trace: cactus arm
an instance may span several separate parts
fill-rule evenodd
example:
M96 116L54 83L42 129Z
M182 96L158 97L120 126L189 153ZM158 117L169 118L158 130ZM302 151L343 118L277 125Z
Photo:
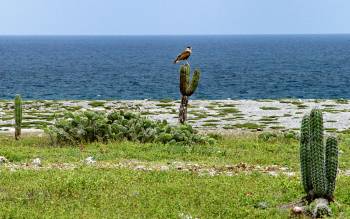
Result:
M194 93L198 86L200 77L200 70L196 69L194 72L191 82L191 85L188 87L187 92L187 96L191 96Z
M321 197L326 195L326 189L327 185L326 181L325 160L325 148L323 140L323 123L322 112L317 109L312 109L310 116L310 134L311 168L311 177L313 190L316 197Z
M310 126L309 119L310 119L309 115L307 115L303 117L301 126L300 147L300 156L301 170L302 182L304 189L304 190L308 195L312 189L311 174L311 167L309 162L310 158L310 146L309 142L310 134Z
M188 65L181 65L180 70L180 91L183 96L188 96L187 94L188 86L189 88L190 72L190 66Z
M337 173L338 165L338 143L336 137L328 137L326 143L326 170L327 184L328 182L327 189L327 195L328 197L332 197L335 189L335 185Z

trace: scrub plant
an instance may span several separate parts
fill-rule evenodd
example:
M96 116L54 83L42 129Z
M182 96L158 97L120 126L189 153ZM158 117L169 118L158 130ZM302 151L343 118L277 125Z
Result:
M176 126L171 126L166 120L160 121L154 121L135 113L121 111L109 113L86 111L87 112L69 113L65 114L62 118L57 119L53 125L49 126L46 130L54 144L76 144L99 141L105 142L112 141L121 141L126 140L135 142L146 143L183 144L183 145L200 144L211 144L215 142L215 140L207 136L198 134L199 133L188 124Z

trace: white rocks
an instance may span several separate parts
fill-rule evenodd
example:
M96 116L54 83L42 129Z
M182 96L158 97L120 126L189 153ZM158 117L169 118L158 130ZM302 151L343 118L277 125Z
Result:
M267 202L263 201L258 203L253 207L262 209L266 209L270 206L269 205Z
M287 171L288 169L288 167L280 167L280 170L283 171Z
M304 208L302 207L296 206L292 208L292 212L297 215L302 214L304 210Z
M350 103L343 104L332 100L325 100L319 101L303 99L303 100L292 99L276 100L234 100L229 99L225 100L191 100L191 108L198 113L205 115L206 118L198 118L194 120L192 125L203 132L213 130L220 132L229 133L241 132L242 130L234 128L234 124L252 122L260 125L265 117L273 117L277 119L262 130L269 130L273 126L278 126L288 129L299 128L302 116L313 108L318 107L321 109L328 109L324 111L325 128L335 128L339 130L344 130L348 129L348 122L350 118ZM43 104L33 102L27 106L28 110L32 110L36 112L53 112L65 107L76 107L81 111L91 110L100 111L109 111L112 109L121 109L128 108L132 111L149 113L148 118L156 120L166 120L171 124L177 124L178 120L174 114L178 109L179 102L175 101L171 101L168 107L160 106L161 101L151 101L147 100L131 100L109 101L104 101L104 107L94 107L90 105L91 101L47 101ZM223 106L230 106L234 107L240 111L240 118L231 120L232 115L225 114L218 118L216 116L221 112ZM6 130L2 129L0 130L10 133L14 131L10 120L4 121L0 120L0 125L9 125ZM205 121L211 119L218 119L217 127L203 126L206 122ZM5 115L2 111L9 110L8 102L0 103L0 116ZM32 129L23 129L22 133L33 132ZM189 119L198 117L190 112L189 112ZM42 121L42 117L28 121ZM42 131L35 129L35 133L42 133ZM229 127L229 129L224 129L224 127ZM274 108L270 111L268 108ZM35 110L39 105L39 109Z
M350 170L346 170L344 174L346 176L350 176Z
M296 173L294 172L284 172L282 173L288 176L288 177L292 177L296 175Z
M160 166L159 170L162 171L168 171L170 169L169 166Z
M215 176L217 173L217 171L212 169L211 170L210 169L208 173L209 175L210 176Z
M278 176L278 173L274 171L268 171L268 174L272 176Z
M85 159L85 163L88 165L91 165L96 163L96 160L91 156L90 156Z
M326 215L328 216L331 215L331 210L329 206L329 201L325 199L321 198L317 198L315 201L315 204L317 206L313 209L312 214L313 218L318 218L322 217Z
M41 161L41 159L40 158L36 158L32 161L32 165L36 167L41 167L42 166Z
M4 156L0 156L0 165L4 163L7 163L8 161Z
M180 219L199 219L197 217L193 217L192 215L184 213L180 213L179 216Z

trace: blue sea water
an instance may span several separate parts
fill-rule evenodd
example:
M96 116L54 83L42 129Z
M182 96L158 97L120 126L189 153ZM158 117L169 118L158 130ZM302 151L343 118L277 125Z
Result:
M172 65L173 59L188 45L193 46L193 53L190 59L191 68L201 68L202 75L199 87L191 99L224 99L291 98L350 98L350 35L239 35L235 36L20 36L0 36L0 99L12 99L17 92L27 99L150 99L179 98L179 65Z

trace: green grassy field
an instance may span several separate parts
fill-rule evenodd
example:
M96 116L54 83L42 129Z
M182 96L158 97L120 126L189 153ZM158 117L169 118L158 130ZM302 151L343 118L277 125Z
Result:
M288 218L290 210L281 208L282 205L298 200L304 196L300 182L298 140L279 137L265 141L252 134L241 136L225 136L214 146L189 146L116 142L107 144L99 143L76 146L52 147L47 138L25 136L21 141L14 141L12 137L0 136L0 156L4 156L10 161L0 166L0 218L7 218L189 218ZM350 218L350 198L348 188L350 177L343 172L350 169L350 150L349 146L350 138L344 134L341 138L340 168L343 173L339 174L335 193L336 201L332 206L335 218ZM41 158L43 167L35 168L31 163L34 158ZM83 162L89 156L93 156L97 162L93 165L88 165ZM202 169L214 170L215 174L203 174ZM118 165L130 162L136 165ZM283 174L285 169L291 174ZM157 167L170 167L165 169ZM176 167L180 164L181 168Z

